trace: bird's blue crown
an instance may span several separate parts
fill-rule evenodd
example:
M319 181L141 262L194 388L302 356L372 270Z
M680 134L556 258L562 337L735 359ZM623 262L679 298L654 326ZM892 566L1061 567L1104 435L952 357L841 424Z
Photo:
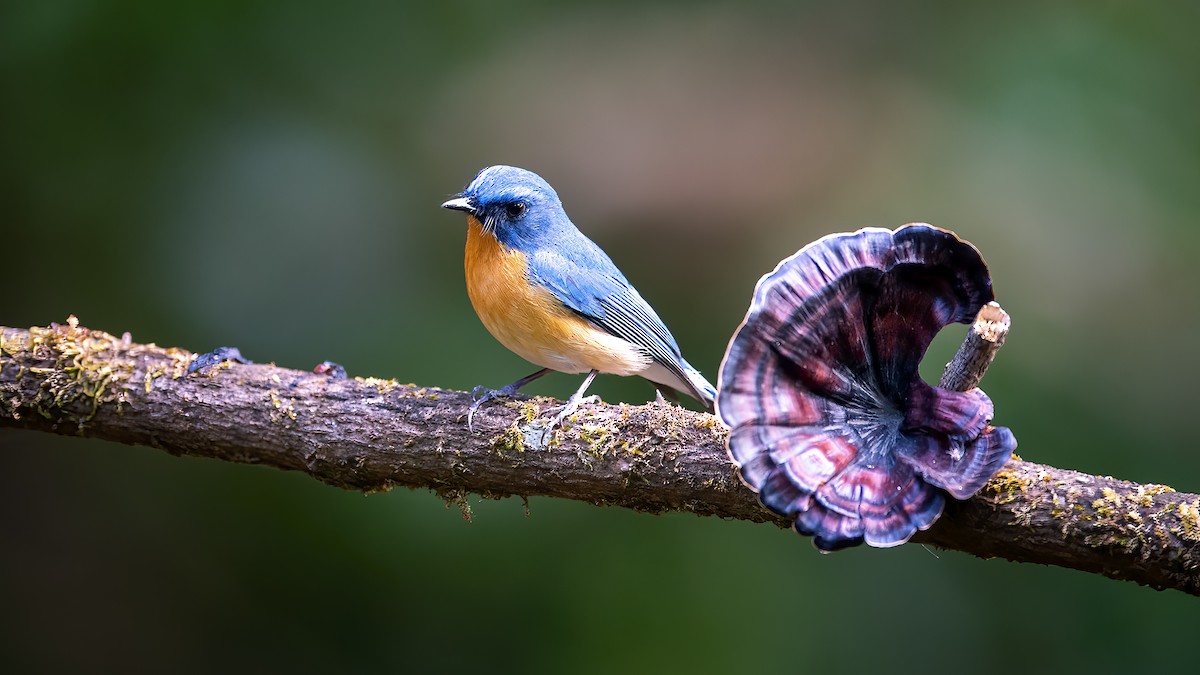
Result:
M535 173L517 167L498 165L483 169L459 196L469 205L470 211L481 223L485 231L489 232L508 247L524 250L532 248L541 237L557 235L564 226L570 227L570 222L565 213L558 195L548 183Z

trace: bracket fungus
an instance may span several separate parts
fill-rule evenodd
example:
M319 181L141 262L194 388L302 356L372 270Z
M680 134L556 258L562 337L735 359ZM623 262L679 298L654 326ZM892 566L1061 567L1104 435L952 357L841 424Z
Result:
M897 546L932 525L943 511L946 493L959 500L972 496L1004 465L1017 445L1009 429L991 426L993 403L980 389L958 392L930 386L918 374L918 365L936 334L951 322L969 323L994 296L988 269L976 248L949 231L922 224L910 224L894 231L875 227L824 237L786 259L758 282L749 311L730 343L719 371L717 414L730 427L729 450L742 478L769 510L793 520L796 532L812 536L818 550L831 551L863 543L879 547Z

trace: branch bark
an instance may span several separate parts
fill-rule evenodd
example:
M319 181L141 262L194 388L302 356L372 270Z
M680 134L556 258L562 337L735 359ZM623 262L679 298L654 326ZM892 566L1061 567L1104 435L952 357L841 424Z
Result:
M939 382L939 387L959 391L967 391L978 387L983 377L1006 338L1011 322L1009 315L994 301L984 305L963 342L950 363L948 363Z
M68 324L26 329L0 328L0 425L151 446L178 455L193 455L300 471L336 487L374 492L398 486L432 489L445 498L461 502L467 494L559 497L650 512L680 511L789 526L762 508L738 480L724 448L726 432L713 416L663 404L603 404L586 406L548 439L535 416L550 399L524 399L480 408L474 435L465 426L470 394L370 378L341 379L267 365L224 364L187 376L192 354L80 327L73 319ZM1057 565L1200 596L1200 496L1013 459L973 500L950 503L939 522L913 540L981 556Z

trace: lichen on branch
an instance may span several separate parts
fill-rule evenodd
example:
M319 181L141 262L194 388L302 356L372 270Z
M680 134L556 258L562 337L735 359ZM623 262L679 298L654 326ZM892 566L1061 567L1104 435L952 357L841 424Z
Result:
M336 487L374 492L400 486L431 489L451 500L472 492L489 497L550 496L657 513L674 511L788 525L760 507L752 493L739 483L725 450L726 432L713 416L665 404L599 404L586 406L548 436L537 411L558 402L524 397L479 408L473 434L466 426L467 393L373 378L342 379L267 365L224 364L187 376L191 353L84 328L71 319L66 324L29 328L0 328L0 427L22 428L150 446L169 452L297 470ZM950 503L941 520L912 540L987 557L1058 565L1200 596L1200 496L1035 464L1014 458L974 499Z

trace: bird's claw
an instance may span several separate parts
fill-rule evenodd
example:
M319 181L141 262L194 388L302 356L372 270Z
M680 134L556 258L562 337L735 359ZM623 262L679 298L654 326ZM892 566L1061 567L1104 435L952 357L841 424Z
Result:
M494 398L503 397L510 397L517 393L521 387L541 377L550 372L550 368L544 368L527 376L521 378L499 389L493 390L481 385L474 388L471 394L473 402L468 411L468 431L473 432L473 416L476 409L485 402Z
M559 407L559 411L551 420L547 426L547 431L551 430L560 425L567 417L576 412L579 407L584 404L592 404L601 402L599 395L591 395L589 396L577 398L573 397L567 401L564 405Z
M489 398L486 395L479 398L475 398L475 393L479 390L478 386L472 394L473 402L469 407L468 412L468 429L470 433L474 433L473 424L473 417L478 407Z
M597 394L578 398L572 397L564 405L551 408L546 412L559 411L545 424L544 431L548 432L562 425L563 421L572 414L576 412L581 405L598 403L602 401ZM473 417L477 409L486 402L498 398L505 398L513 394L503 389L491 389L481 386L477 386L472 391L473 402L468 408L468 430L473 434Z
M473 401L468 410L468 428L469 432L473 433L473 417L477 409L482 405L492 399L506 397L510 396L513 392L506 391L507 388L495 389L491 389L481 385L474 388L471 395Z

